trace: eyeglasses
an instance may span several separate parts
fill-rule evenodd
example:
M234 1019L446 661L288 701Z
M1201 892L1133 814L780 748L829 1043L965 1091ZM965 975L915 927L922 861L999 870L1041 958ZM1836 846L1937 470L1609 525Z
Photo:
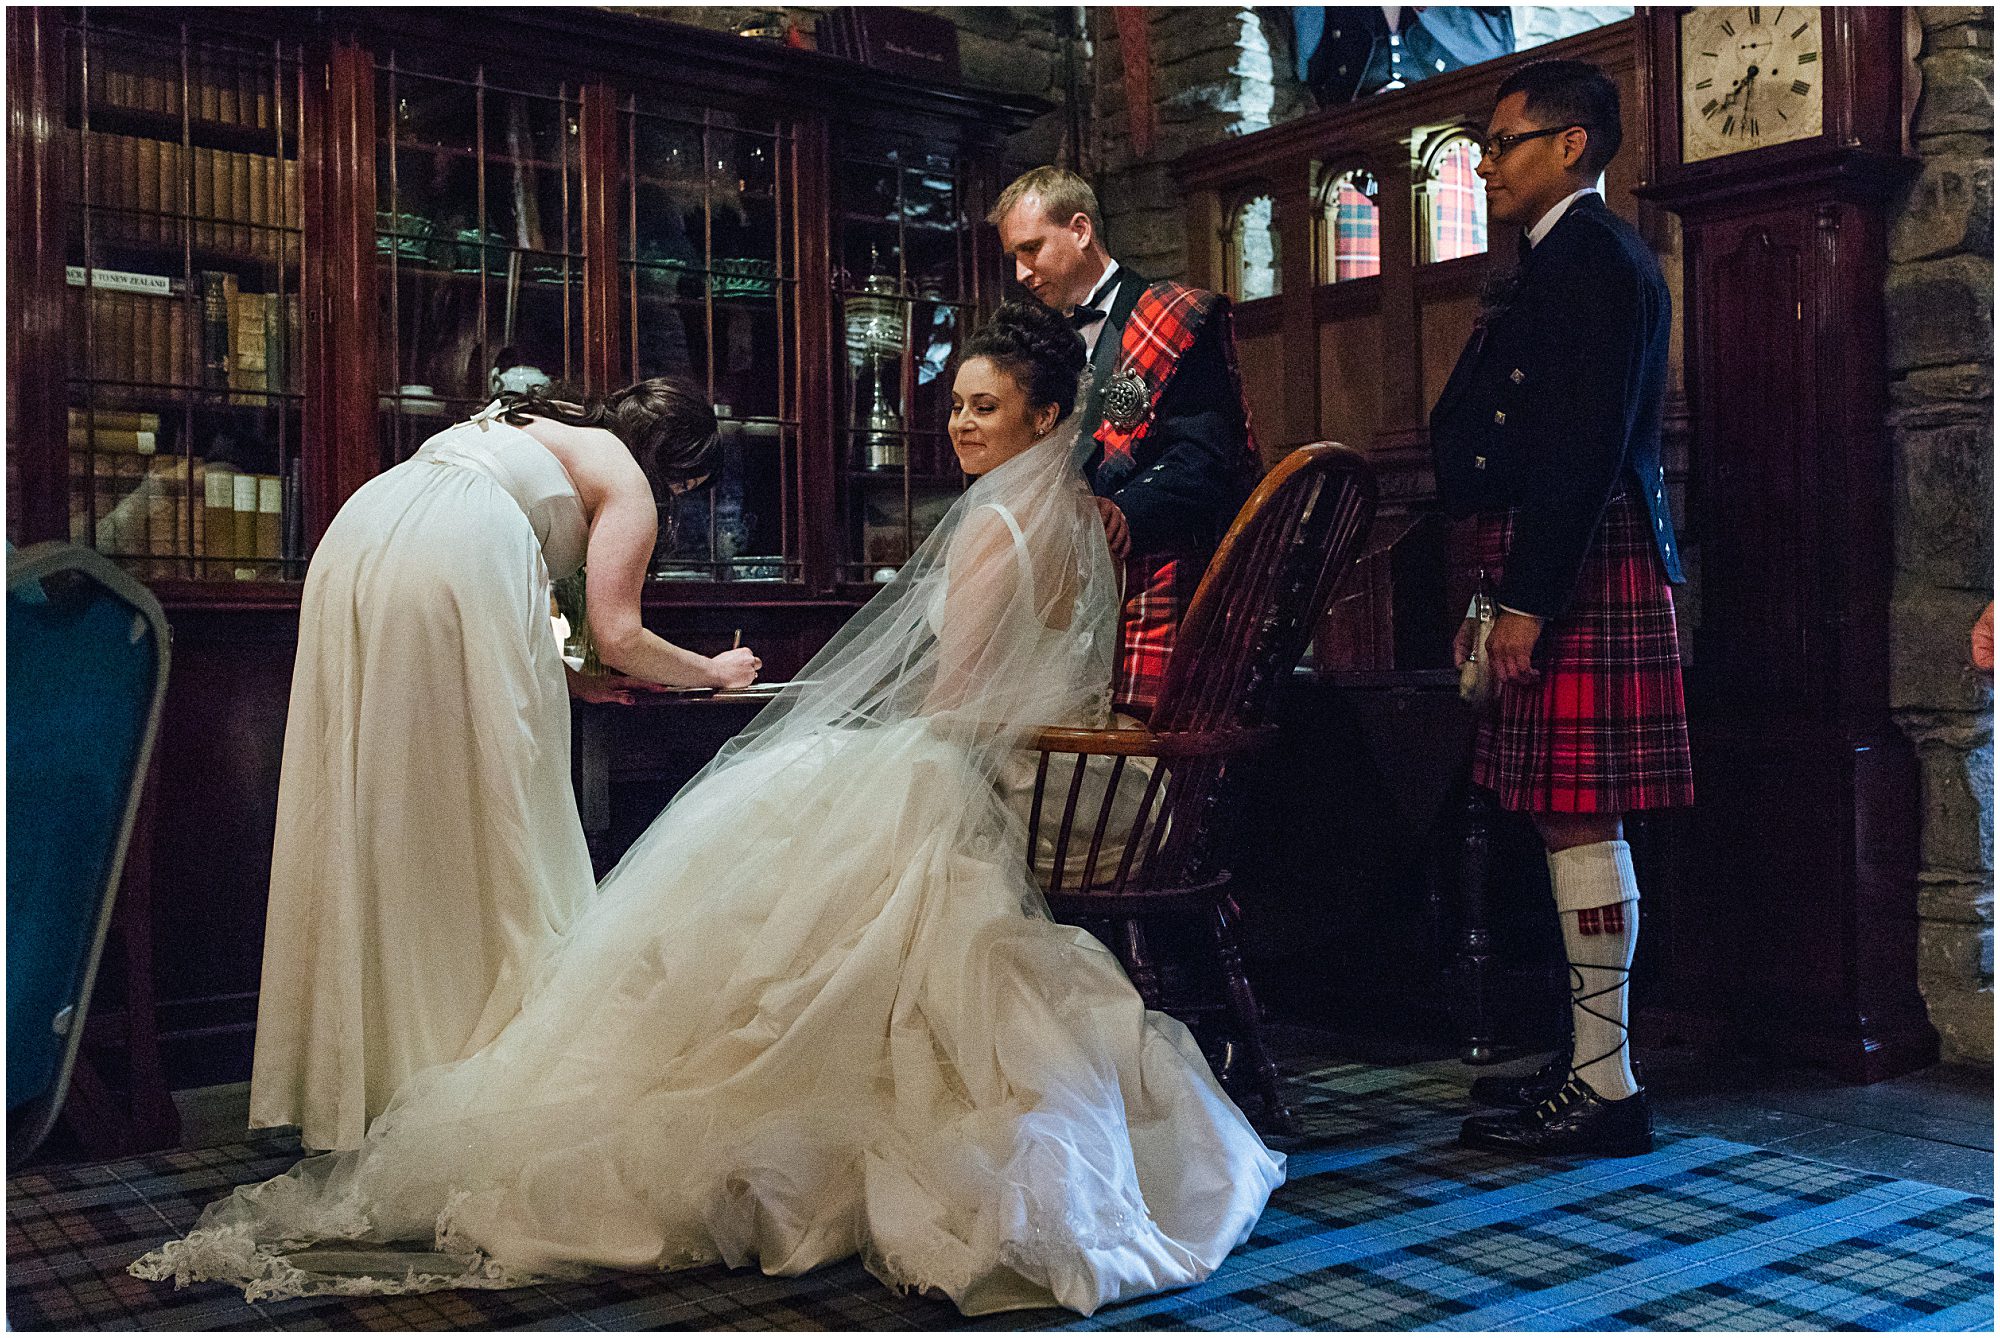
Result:
M1496 158L1502 156L1516 146L1530 140L1564 133L1570 129L1588 129L1584 126L1572 124L1545 128L1513 134L1500 133L1492 135L1482 141L1480 145L1484 158Z

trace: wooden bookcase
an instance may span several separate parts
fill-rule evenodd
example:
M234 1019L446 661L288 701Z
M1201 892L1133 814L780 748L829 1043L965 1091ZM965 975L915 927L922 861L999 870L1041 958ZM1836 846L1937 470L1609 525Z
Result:
M597 391L646 375L679 375L704 386L724 420L726 465L714 488L671 506L654 570L664 603L851 597L904 555L962 483L943 441L944 375L959 337L999 296L997 249L981 223L999 137L1026 122L1031 103L912 86L833 59L651 20L587 12L485 11L471 32L446 11L321 12L307 25L259 11L156 11L37 10L11 21L41 39L42 76L12 95L36 119L16 147L46 166L14 212L54 229L60 254L37 254L16 278L39 305L63 285L61 330L15 329L42 368L64 366L60 426L39 405L15 418L9 466L25 488L8 521L16 539L66 536L126 559L173 604L241 601L202 583L295 584L339 501L445 424L475 409L511 374Z
M287 580L302 570L300 377L302 238L300 50L297 43L198 34L186 26L143 34L100 24L85 10L61 29L60 176L73 186L53 222L62 240L64 437L68 538L125 560L140 578Z
M985 213L1000 184L1001 141L1045 108L1031 100L922 85L838 59L653 19L592 9L90 9L8 11L8 533L16 544L70 536L120 556L163 601L176 637L148 850L168 1069L177 1083L241 1077L246 1067L299 594L315 540L352 491L491 394L495 376L529 368L589 391L668 373L702 384L724 420L725 467L714 486L671 505L645 601L648 624L699 651L726 647L739 629L776 678L797 672L963 485L943 440L947 369L958 340L999 301L1004 270Z

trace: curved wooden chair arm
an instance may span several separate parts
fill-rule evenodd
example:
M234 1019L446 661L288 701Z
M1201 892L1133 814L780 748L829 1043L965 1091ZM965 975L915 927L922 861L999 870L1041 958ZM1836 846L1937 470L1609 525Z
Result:
M1022 745L1024 751L1104 756L1171 758L1235 756L1252 750L1275 738L1276 727L1263 727L1163 733L1158 735L1146 728L1092 729L1045 727L1030 734Z

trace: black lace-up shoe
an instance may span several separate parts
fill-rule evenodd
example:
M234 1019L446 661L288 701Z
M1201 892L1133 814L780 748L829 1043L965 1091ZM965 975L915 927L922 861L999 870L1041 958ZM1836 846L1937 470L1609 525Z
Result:
M1477 1078L1470 1085L1470 1098L1474 1105L1518 1109L1536 1105L1553 1097L1562 1086L1568 1075L1568 1053L1566 1049L1552 1056L1547 1062L1527 1075L1489 1075Z
M1643 1089L1626 1099L1611 1101L1599 1096L1581 1081L1571 1076L1550 1098L1526 1109L1508 1114L1473 1116L1464 1121L1459 1141L1463 1146L1522 1155L1571 1155L1634 1156L1652 1151L1653 1143L1649 1101Z
M1553 1097L1570 1075L1565 1051L1554 1055L1540 1067L1526 1075L1490 1075L1474 1079L1470 1087L1469 1096L1473 1105L1519 1109L1534 1106ZM1643 1089L1645 1081L1643 1067L1635 1060L1632 1066L1635 1079Z

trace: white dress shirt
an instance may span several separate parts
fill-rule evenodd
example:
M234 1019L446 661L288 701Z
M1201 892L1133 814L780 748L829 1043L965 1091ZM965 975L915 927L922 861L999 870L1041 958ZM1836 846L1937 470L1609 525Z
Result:
M1538 245L1561 219L1575 202L1584 196L1598 193L1596 187L1592 186L1576 191L1552 207L1526 234L1531 247Z
M1100 313L1098 317L1078 329L1086 344L1087 356L1093 356L1098 336L1104 327L1111 291L1120 267L1117 260L1109 260L1107 268L1085 302L1079 305L1092 308Z

